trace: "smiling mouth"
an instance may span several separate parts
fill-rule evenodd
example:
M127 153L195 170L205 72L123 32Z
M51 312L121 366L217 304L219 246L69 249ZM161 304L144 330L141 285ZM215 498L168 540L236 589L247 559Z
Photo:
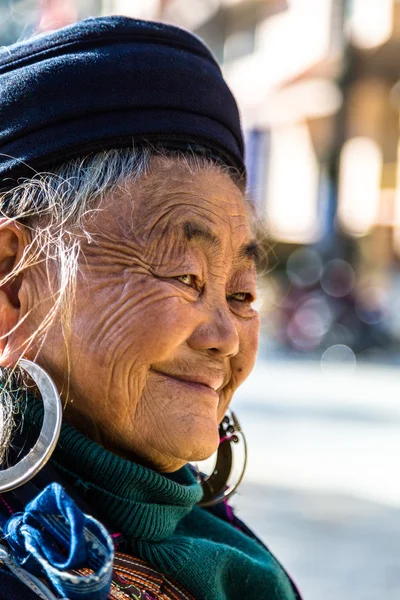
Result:
M164 372L152 369L153 372L158 375L173 380L180 384L190 387L192 390L212 392L217 395L219 390L224 386L224 379L220 376L217 378L209 378L198 376L177 375Z

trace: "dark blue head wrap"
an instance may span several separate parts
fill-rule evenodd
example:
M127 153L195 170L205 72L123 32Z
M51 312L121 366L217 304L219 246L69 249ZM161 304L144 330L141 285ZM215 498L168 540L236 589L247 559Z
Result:
M164 24L135 20L124 17L105 17L85 20L46 35L0 49L0 188L12 187L19 177L32 177L36 170L47 170L67 160L105 149L128 147L142 142L173 149L201 147L225 164L244 172L243 142L239 116L235 101L213 56L200 39L186 31Z

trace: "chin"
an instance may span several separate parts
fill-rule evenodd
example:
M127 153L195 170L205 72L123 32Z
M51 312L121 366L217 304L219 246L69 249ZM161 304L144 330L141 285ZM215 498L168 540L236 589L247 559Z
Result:
M194 448L191 454L191 457L187 459L187 462L200 462L208 459L215 453L218 448L219 442L219 438L217 443L212 445L208 445L207 447Z
M187 462L193 462L205 460L214 454L219 445L219 436L218 425L215 419L211 420L197 419L191 419L190 423L186 423L185 427L176 432L174 436L174 455Z

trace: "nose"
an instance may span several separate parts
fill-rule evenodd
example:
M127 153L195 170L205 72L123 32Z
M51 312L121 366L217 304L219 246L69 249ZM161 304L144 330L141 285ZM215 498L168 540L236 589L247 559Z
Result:
M205 350L214 356L223 357L233 357L239 352L239 337L237 328L233 316L226 310L220 308L212 312L208 318L198 325L188 339L188 343L191 348L195 350Z

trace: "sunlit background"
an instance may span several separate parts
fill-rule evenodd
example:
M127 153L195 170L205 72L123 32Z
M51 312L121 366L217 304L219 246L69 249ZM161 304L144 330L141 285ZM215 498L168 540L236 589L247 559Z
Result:
M92 15L119 14L165 21L188 28L202 37L213 50L240 105L246 139L250 196L257 206L266 231L265 243L270 256L259 305L262 318L262 336L258 363L254 375L239 394L235 404L249 441L250 454L247 478L235 502L239 512L268 543L298 581L306 600L399 600L400 591L400 341L400 2L391 0L58 0L0 0L0 45Z

